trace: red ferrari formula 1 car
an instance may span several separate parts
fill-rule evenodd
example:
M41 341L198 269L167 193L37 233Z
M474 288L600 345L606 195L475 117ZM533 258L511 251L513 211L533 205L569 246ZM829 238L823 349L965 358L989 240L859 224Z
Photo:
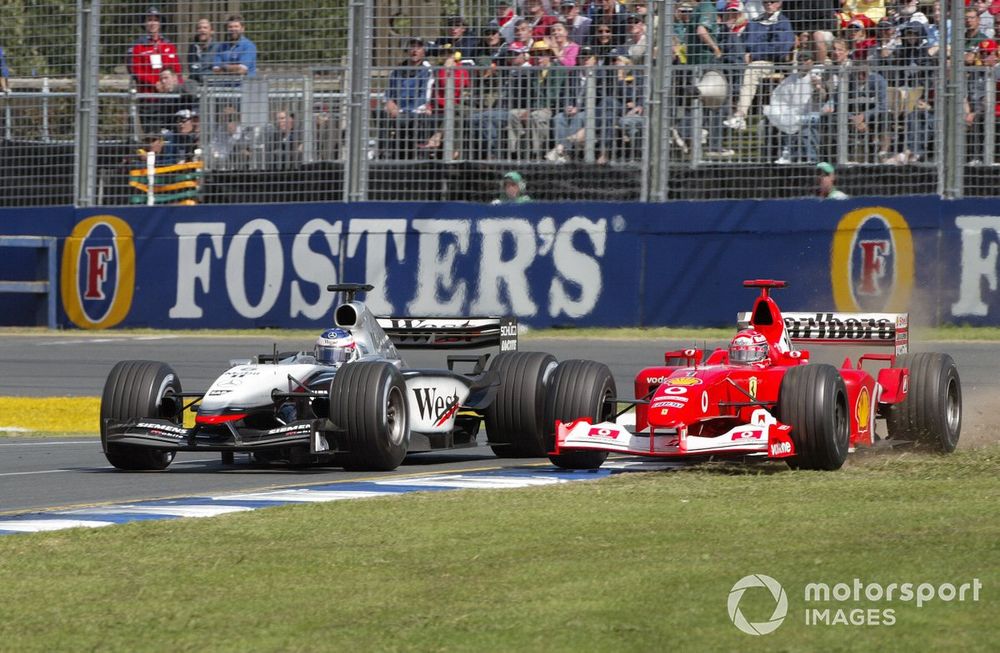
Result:
M751 312L738 315L739 331L728 347L708 353L696 348L665 353L665 365L643 369L635 378L635 399L614 398L614 384L604 384L604 410L597 420L556 421L555 447L549 458L562 467L593 468L601 465L609 452L673 459L689 457L762 457L785 460L795 468L833 470L841 467L849 451L860 446L872 446L880 439L920 441L947 453L954 450L960 435L962 402L960 376L950 355L937 353L908 354L908 318L907 314L829 313L781 313L769 291L788 285L777 280L749 280L743 286L761 289ZM792 345L801 342L861 346L880 345L892 347L891 353L865 353L853 364L848 357L841 367L810 362L810 352ZM876 432L876 419L884 419L884 431ZM631 404L624 412L616 413L618 403ZM880 365L875 377L865 365Z

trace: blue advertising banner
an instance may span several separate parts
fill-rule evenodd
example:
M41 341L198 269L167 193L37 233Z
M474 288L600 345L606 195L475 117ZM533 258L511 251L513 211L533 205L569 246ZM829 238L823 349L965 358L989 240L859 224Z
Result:
M917 324L1000 324L1000 302L997 285L1000 212L992 200L947 201L925 197L819 201L523 204L494 206L453 203L376 203L79 209L65 208L3 210L3 235L53 235L61 238L61 324L86 328L135 327L182 328L312 327L328 323L336 298L325 290L327 283L366 281L376 286L366 299L376 313L386 315L513 315L530 326L728 326L753 298L741 282L752 277L789 280L779 299L786 310L909 312ZM8 325L33 320L24 298L0 294L0 311ZM6 255L0 258L1 279L23 278L23 264Z

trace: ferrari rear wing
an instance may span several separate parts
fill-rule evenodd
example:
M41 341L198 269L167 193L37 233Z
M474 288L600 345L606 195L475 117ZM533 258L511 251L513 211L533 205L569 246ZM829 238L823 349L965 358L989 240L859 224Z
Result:
M908 352L908 313L845 313L823 312L808 313L800 312L784 312L783 317L786 334L792 342L806 342L820 344L835 344L865 346L892 346L897 356Z
M397 348L404 349L467 348L477 348L498 346L501 351L515 351L517 347L517 321L515 317L452 318L448 317L378 317L377 322Z

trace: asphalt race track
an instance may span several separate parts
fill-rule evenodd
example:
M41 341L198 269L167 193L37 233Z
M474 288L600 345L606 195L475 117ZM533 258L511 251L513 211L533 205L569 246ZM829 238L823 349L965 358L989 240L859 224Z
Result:
M64 506L261 489L282 486L325 483L372 477L372 473L349 473L337 468L294 469L250 465L246 456L237 456L237 466L223 468L217 454L180 453L166 473L122 473L108 466L96 437L68 437L52 439L0 438L0 514ZM273 351L274 342L260 336L144 336L69 333L52 335L5 335L0 341L0 396L100 396L107 373L117 361L127 359L161 360L170 363L181 378L185 391L205 390L231 360ZM995 415L1000 404L1000 352L995 343L985 342L912 343L911 350L949 352L956 361L963 383L964 405L962 448L998 441ZM581 340L545 338L522 341L521 349L548 351L559 359L590 358L608 363L622 395L630 395L633 376L640 367L661 363L664 350L693 346L695 341ZM486 445L473 448L411 456L394 474L434 473L502 466L546 465L547 460L498 460ZM445 367L444 353L406 351L403 355L412 367ZM829 347L812 349L813 360L841 364L845 356L856 356L858 352ZM311 341L283 340L276 343L279 351L311 348ZM709 348L721 345L722 341L707 341Z

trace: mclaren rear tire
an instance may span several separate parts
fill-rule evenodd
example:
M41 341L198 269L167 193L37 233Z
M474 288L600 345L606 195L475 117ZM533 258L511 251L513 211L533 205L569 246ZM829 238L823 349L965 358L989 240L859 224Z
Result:
M107 378L102 395L100 411L101 422L100 426L102 446L107 459L115 468L131 471L156 471L166 469L174 458L174 452L146 447L107 442L105 419L125 420L144 418L158 418L167 419L179 425L182 421L182 400L178 395L182 392L180 379L170 366L162 362L146 361L122 361L115 365Z
M908 394L902 402L889 407L886 414L887 431L890 439L911 439L945 453L954 451L959 441L962 415L962 395L960 378L955 363L949 355L937 353L917 353L897 357L895 367L909 368Z
M795 449L795 456L787 463L794 468L831 471L841 468L846 458L850 444L850 417L848 412L846 387L840 374L833 365L819 364L810 364L790 368L782 379L777 410L779 420L791 427L791 436Z
M343 444L346 452L337 456L337 461L347 470L388 471L396 469L407 454L410 441L410 431L405 381L400 371L390 363L378 361L359 361L345 364L339 369L331 382L329 392L329 419L344 431Z
M551 427L545 423L545 403L553 372L559 368L554 356L542 352L503 352L492 359L489 369L500 376L500 384L495 399L485 411L486 431L491 448L497 456L514 458L543 457L548 453L546 433Z
M586 417L595 423L613 420L615 409L613 399L617 394L616 386L612 373L606 365L589 360L568 360L560 364L553 376L547 407L548 419L547 448L549 452L555 448L554 433L556 421L569 422ZM572 451L548 457L553 464L563 469L598 469L609 455L604 451Z

